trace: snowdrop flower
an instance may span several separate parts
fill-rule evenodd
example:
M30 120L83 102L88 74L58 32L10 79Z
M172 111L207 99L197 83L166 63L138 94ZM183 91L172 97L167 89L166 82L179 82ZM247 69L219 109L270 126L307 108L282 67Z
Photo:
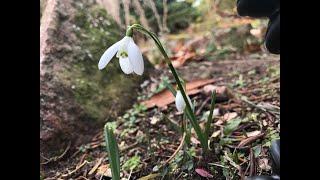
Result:
M183 112L186 106L186 104L184 100L180 90L178 90L176 94L175 100L175 104L177 109L179 112ZM187 97L188 101L191 106L192 109L192 105L193 106L189 97L188 95Z
M141 51L130 36L125 36L125 37L107 49L102 56L98 64L98 67L100 70L106 67L106 66L110 61L116 53L116 57L119 58L119 63L122 70L125 74L130 74L134 72L135 74L142 75L144 70L144 64Z

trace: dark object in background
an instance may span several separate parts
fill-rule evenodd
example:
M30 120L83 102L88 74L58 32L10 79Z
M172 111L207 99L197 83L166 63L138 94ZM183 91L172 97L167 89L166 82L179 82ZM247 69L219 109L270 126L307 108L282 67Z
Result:
M272 142L270 151L272 159L273 165L272 163L273 172L274 174L279 175L280 175L280 140L279 139Z
M247 180L279 180L280 178L279 177L265 176L252 176L254 177L249 177L245 179Z
M280 0L237 0L237 10L239 15L242 16L248 16L258 18L264 17L268 17L270 20L268 26L268 27L265 38L266 43L266 47L270 53L276 54L280 54Z

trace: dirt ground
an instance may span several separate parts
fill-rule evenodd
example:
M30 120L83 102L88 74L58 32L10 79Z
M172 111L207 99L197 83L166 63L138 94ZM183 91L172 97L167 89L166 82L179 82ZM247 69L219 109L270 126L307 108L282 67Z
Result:
M140 94L135 105L115 121L117 138L121 153L121 162L131 161L122 172L123 177L129 177L131 167L131 179L135 179L152 174L160 173L165 179L202 179L193 169L200 167L208 171L217 179L225 179L225 175L231 179L256 174L271 174L271 160L267 150L271 140L279 136L280 128L279 108L280 104L279 67L279 58L275 56L270 56L264 59L210 61L205 59L188 63L177 70L187 82L192 82L195 76L199 79L209 79L213 78L219 80L211 85L222 87L226 87L232 96L217 102L215 108L219 110L214 119L215 124L213 135L210 140L211 146L215 148L213 161L203 165L200 155L200 146L193 133L188 149L180 150L173 161L165 167L157 171L157 168L173 154L179 145L182 137L178 127L182 118L182 114L177 114L173 102L164 108L151 108L147 109L139 105L143 100L149 99L154 94L162 90L161 83L163 79L174 80L168 71L155 71L151 78L142 83ZM92 130L97 132L90 143L74 148L66 147L65 151L58 156L48 160L42 159L42 178L47 179L100 179L103 173L107 178L108 163L101 126L101 130ZM195 109L197 115L201 120L204 112L209 111L210 97L204 90L194 95L191 95L191 99L197 101ZM238 126L232 129L231 135L222 136L220 131L238 118L242 120ZM246 145L236 148L247 139ZM247 97L247 99L241 98L241 96ZM161 179L160 175L157 179Z

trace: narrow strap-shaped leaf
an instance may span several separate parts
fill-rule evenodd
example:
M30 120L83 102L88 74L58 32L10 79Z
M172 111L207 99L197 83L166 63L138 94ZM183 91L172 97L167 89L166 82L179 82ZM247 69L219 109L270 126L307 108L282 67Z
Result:
M168 88L168 90L174 95L172 96L176 96L176 91L172 85L168 82L165 80L163 81L165 82L163 82L166 88Z
M210 112L206 123L205 130L205 134L207 141L209 136L211 124L213 120L213 114L215 103L216 95L216 91L214 91L216 90L212 91L211 97L211 101Z
M120 161L118 145L117 146L116 140L114 135L113 130L109 123L106 123L104 127L104 132L106 144L107 149L108 153L109 161L111 169L112 175L112 179L115 180L120 180Z

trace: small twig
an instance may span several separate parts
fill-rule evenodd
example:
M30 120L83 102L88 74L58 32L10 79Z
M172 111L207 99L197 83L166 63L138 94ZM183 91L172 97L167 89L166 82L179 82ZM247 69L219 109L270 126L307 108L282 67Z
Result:
M78 166L72 171L66 174L61 175L61 177L67 177L73 174L83 167L84 165L88 163L89 162L85 160L82 164Z
M126 180L130 180L130 179L133 169L131 169L129 175L128 179Z
M279 115L281 113L277 111L281 110L280 109L279 107L275 106L274 107L276 108L272 109L259 105L257 105L243 97L242 96L241 100L246 103L253 107L258 109L266 113L269 113L275 116ZM275 109L277 110L274 110Z
M103 158L100 158L93 168L89 171L88 175L89 175L93 174L100 165L102 162Z
M168 115L162 114L164 115L164 119L168 120L171 124L172 123L175 128L180 129L180 125L175 121L167 116Z
M89 180L89 179L83 176L81 176L77 178L77 180L80 179Z
M225 151L225 156L223 156L227 159L225 160L228 160L230 164L236 168L238 170L242 180L244 177L244 175L242 171L241 166L240 166L233 161L228 155Z
M83 163L83 162L85 158L88 154L83 154L80 159L80 160L77 165L78 166Z
M250 162L249 162L247 167L244 173L244 174L248 174L247 173L251 165Z
M120 149L120 152L123 152L128 150L136 146L137 144L138 146L138 142L136 142L128 146L123 148L124 149Z
M45 162L40 163L43 165L49 164L48 163L57 161L62 158L63 158L66 153L67 153L71 146L71 141L69 142L67 147L61 155L50 158L47 158L40 154L42 158L43 158L47 161Z
M238 146L227 145L229 144L225 145L226 147L234 149L243 150L250 148L249 146L237 147Z
M255 175L256 171L255 163L255 159L254 154L252 148L250 148L250 176L251 176Z
M202 103L198 110L197 110L195 114L198 115L200 114L202 110L210 99L210 97L207 97Z
M103 180L101 179L103 178L105 173L106 173L108 169L106 167L105 171L102 172L104 173L102 173L100 178L99 179L99 180Z
M207 164L212 165L224 168L229 169L229 167L221 165L222 164L213 163L209 163Z
M255 136L250 137L243 140L239 143L237 147L240 148L238 147L242 147L247 145L251 143L264 136L265 134L266 133L261 133Z
M170 162L176 155L181 149L183 146L185 140L186 134L187 133L184 133L181 141L179 146L176 150L170 157L170 158L166 160L164 164L161 166L164 166Z

